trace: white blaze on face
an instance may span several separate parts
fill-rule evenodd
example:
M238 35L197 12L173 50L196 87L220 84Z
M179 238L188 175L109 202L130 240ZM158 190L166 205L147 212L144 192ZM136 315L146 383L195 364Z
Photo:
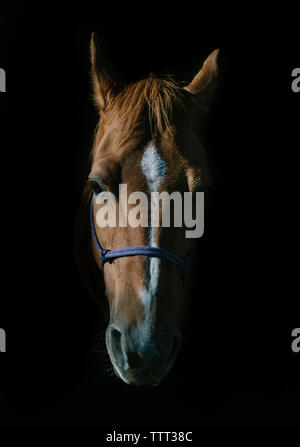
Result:
M146 148L141 161L141 167L146 179L149 192L158 192L161 185L165 177L166 171L166 164L161 156L152 142L151 141ZM147 287L142 290L141 297L145 310L145 322L149 319L150 315L151 301L155 296L159 280L161 259L160 258L150 257L149 261L150 265L147 281ZM155 232L157 232L157 228L153 228L149 225L148 236L148 246L157 247L157 241L155 237ZM151 203L151 213L156 213L160 211L157 203Z

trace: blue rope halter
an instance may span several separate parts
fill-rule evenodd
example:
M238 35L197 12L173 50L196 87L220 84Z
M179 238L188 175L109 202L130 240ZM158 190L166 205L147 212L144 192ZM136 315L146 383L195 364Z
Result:
M162 248L153 247L149 246L134 246L116 249L116 250L103 249L97 237L94 223L93 212L93 203L94 193L91 198L90 209L90 221L92 236L94 241L100 258L102 272L105 263L107 262L112 263L114 259L122 257L141 255L156 257L161 258L173 263L178 266L185 276L186 271L187 267L192 255L196 249L196 244L186 258L182 258L171 252Z

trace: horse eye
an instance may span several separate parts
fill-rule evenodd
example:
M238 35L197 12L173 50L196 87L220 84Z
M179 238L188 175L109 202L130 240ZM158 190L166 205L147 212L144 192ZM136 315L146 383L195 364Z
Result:
M103 189L99 183L97 181L93 180L91 182L91 187L94 193L97 194L101 193L103 190Z

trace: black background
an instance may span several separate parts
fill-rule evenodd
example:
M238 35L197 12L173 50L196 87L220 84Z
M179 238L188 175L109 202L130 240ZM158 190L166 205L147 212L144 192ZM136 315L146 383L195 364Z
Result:
M7 332L7 353L1 356L0 414L3 425L200 425L299 425L300 373L300 355L291 352L291 330L300 326L298 271L298 203L299 95L291 91L291 71L300 64L294 11L280 14L273 11L263 15L260 11L200 11L187 4L183 10L166 13L160 8L121 12L112 11L86 15L45 13L40 15L33 9L23 7L1 19L1 66L7 73L7 93L1 95L2 233L2 280L0 324ZM75 267L72 245L75 213L83 184L88 172L88 158L98 114L92 105L89 71L89 41L92 30L97 32L112 63L127 82L143 78L150 72L174 74L179 81L190 81L209 53L216 48L222 48L219 94L207 125L207 142L216 182L210 196L207 236L203 243L205 254L200 261L197 287L193 291L193 303L184 346L175 368L159 388L130 388L105 372L107 360L94 354L90 348L92 338L103 325L99 312L81 284ZM217 320L205 340L202 327L205 321L212 319L211 302L217 305Z

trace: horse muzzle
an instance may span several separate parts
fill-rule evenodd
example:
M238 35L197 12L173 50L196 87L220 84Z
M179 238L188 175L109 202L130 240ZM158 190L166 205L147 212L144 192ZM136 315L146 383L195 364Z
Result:
M106 343L109 355L115 371L116 375L128 384L140 386L147 385L157 386L168 372L172 366L179 351L181 338L179 330L170 326L156 323L149 325L145 323L140 325L126 324L120 321L114 321L109 324L106 333Z

